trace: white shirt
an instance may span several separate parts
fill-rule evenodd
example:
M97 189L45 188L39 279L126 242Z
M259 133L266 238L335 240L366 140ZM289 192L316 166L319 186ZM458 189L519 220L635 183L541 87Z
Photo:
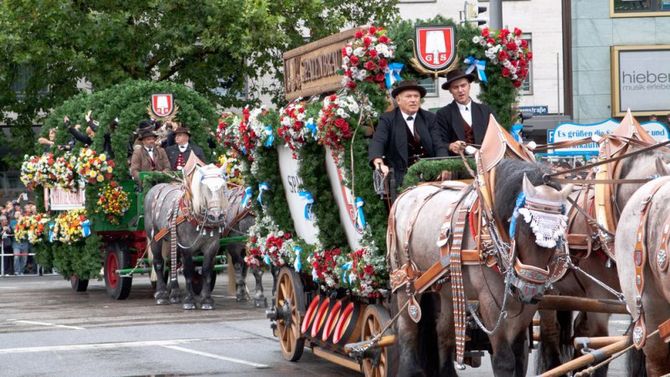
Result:
M458 103L457 104L460 114L468 125L472 126L472 101L469 101L469 103L465 105Z
M183 144L185 145L178 145L178 147L181 153L184 153L188 148L188 144Z
M417 114L416 113L411 115L405 113L401 111L402 116L406 123L412 134L413 136L415 132L414 129L414 122L416 118ZM410 120L407 118L411 116L413 118Z
M153 148L145 148L145 149L149 155L152 160L154 159Z

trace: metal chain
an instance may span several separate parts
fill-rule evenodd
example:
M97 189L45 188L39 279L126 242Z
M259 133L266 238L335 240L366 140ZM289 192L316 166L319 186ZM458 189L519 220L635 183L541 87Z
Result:
M625 303L625 298L623 294L615 290L596 278L580 268L573 263L570 258L567 263L569 268L581 273L590 279L604 289L616 297L620 302Z
M512 278L512 274L513 269L510 268L507 272L505 278L505 286L503 300L498 318L495 325L492 330L488 330L476 313L476 311L473 306L474 305L469 304L470 312L475 322L480 329L489 336L493 334L498 328L502 322L503 318L507 318L507 312L505 309L507 304L507 300L511 293L509 292Z

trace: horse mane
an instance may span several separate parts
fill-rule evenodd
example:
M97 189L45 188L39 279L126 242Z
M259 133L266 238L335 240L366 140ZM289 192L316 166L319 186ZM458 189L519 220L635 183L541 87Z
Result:
M213 170L219 170L221 169L212 164L204 166L195 169L191 177L190 186L190 190L193 198L191 199L193 212L197 214L201 213L204 205L202 187L203 173ZM226 190L225 181L223 188L221 191L221 208L225 210L228 206L228 200L225 194ZM223 178L222 172L220 173L222 177Z
M533 185L537 186L545 183L542 176L552 172L547 165L515 159L504 159L497 165L495 173L494 191L495 195L494 202L494 215L502 224L509 225L509 220L512 216L518 194L522 191L523 176L525 174ZM548 185L560 190L560 185L553 183L549 183Z

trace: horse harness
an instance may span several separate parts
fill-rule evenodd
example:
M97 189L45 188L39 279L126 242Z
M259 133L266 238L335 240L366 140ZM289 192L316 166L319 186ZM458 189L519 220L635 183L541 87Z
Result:
M465 291L462 266L485 265L507 275L505 293L510 284L517 288L520 298L524 301L530 302L541 296L546 287L561 279L567 270L566 264L556 263L559 259L554 259L551 266L546 270L522 263L516 255L514 237L501 239L500 233L483 198L487 186L466 185L456 181L445 181L440 184L432 183L426 184L441 188L423 198L424 202L416 206L410 218L402 251L407 262L393 270L390 275L392 293L404 287L409 299L408 312L411 319L417 323L421 320L421 309L415 297L430 288L439 289L442 281L451 281L456 341L456 362L461 366L464 360L466 336L467 298ZM410 249L411 236L420 211L431 199L444 190L459 190L458 196L447 210L437 243L440 248L440 259L425 271L421 271L412 260ZM395 207L399 199L390 211L387 239L390 252L394 252L395 261L400 261L395 234ZM519 205L525 209L552 214L560 213L562 209L528 198ZM463 249L463 238L468 217L472 234L476 242L476 249ZM501 318L505 308L501 309Z
M636 233L636 240L633 255L634 268L635 274L634 278L636 291L635 302L637 313L637 317L634 321L633 332L633 341L636 348L639 349L643 347L646 342L647 332L642 304L642 296L645 288L644 271L648 257L648 253L646 243L648 218L649 216L650 205L655 194L670 181L670 175L656 180L650 192L642 201L641 206L640 221ZM670 217L665 222L662 229L660 247L656 257L657 268L659 272L665 272L668 268L668 241L670 238ZM670 340L670 319L659 327L661 337L667 341Z

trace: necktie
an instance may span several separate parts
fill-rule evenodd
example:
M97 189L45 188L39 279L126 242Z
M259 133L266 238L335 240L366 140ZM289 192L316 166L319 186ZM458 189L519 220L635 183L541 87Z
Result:
M465 109L465 111L469 111L469 107L466 106Z
M406 120L409 121L415 120L414 119L414 117L410 115L411 116L408 116Z

